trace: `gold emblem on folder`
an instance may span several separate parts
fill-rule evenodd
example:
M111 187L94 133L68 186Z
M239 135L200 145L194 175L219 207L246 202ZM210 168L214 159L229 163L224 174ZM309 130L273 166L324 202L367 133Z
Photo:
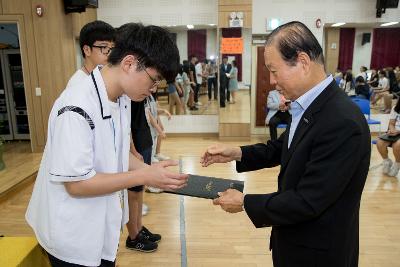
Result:
M205 189L210 192L212 189L213 183L211 180L210 182L206 184Z

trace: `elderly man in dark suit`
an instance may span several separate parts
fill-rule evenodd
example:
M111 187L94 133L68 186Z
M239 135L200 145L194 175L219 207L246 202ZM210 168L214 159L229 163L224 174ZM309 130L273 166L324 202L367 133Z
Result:
M230 101L229 83L229 79L226 74L229 74L231 70L232 66L232 65L228 63L228 57L224 56L221 63L220 68L219 76L220 78L220 107L225 107L225 101Z
M278 178L278 188L276 192L265 194L246 194L230 189L225 192L220 193L220 197L214 200L214 205L220 205L225 211L234 213L245 210L248 216L256 227L272 227L270 242L274 266L281 267L317 266L322 267L348 267L358 266L359 244L359 213L361 196L369 168L371 150L369 129L365 119L358 108L337 86L331 75L327 76L324 67L324 61L321 46L308 28L300 22L290 22L274 30L267 38L264 55L265 63L270 72L271 83L288 99L292 101L291 107L292 119L285 132L276 140L267 143L238 147L231 147L220 144L209 147L202 158L202 166L235 160L237 172L256 170L268 167L281 166Z

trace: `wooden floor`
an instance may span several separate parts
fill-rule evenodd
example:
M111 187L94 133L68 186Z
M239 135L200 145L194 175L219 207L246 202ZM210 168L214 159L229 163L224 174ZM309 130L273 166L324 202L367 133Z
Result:
M203 104L200 106L198 106L198 110L194 111L192 111L188 110L189 114L196 115L217 115L219 111L219 104L218 100L214 100L208 101L208 95L206 94L202 94L200 95L199 96L199 102ZM161 97L157 100L162 108L169 110L168 98L166 96L165 97Z
M25 179L30 176L36 174L39 167L40 162L42 153L30 153L31 149L30 142L28 141L18 141L16 142L7 142L5 145L4 153L3 157L6 167L4 170L0 171L0 196L1 196L9 191L16 185L20 183Z
M250 90L240 90L237 92L236 103L232 104L227 103L225 108L220 109L219 117L220 123L245 123L250 124Z
M163 238L159 245L159 249L156 253L147 254L126 250L124 244L127 232L123 232L117 262L118 266L181 266L181 260L186 260L188 266L272 266L271 255L267 248L271 228L255 229L244 213L232 215L224 212L207 200L185 197L183 203L178 195L165 194L145 194L145 201L151 209L149 215L144 217L144 224L153 231L162 234ZM370 171L363 195L361 210L360 241L360 267L395 267L400 265L400 187L398 179L385 176L381 174L380 158L374 146ZM202 151L210 144L216 142L216 138L182 137L166 139L162 147L162 153L182 160L182 170L186 172L245 180L245 192L252 193L265 193L275 191L278 168L240 174L236 174L234 164L223 164L202 168L198 162ZM32 190L31 184L0 204L0 234L8 236L32 236L33 232L26 223L24 217L25 210ZM186 250L181 248L181 240L186 241ZM242 142L226 142L235 145L245 144ZM37 164L32 161L24 162L24 165ZM252 142L265 141L261 139L252 139ZM181 222L186 230L181 232Z

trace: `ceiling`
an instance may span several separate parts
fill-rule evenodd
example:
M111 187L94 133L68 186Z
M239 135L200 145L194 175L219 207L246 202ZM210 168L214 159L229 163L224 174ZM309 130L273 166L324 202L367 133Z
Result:
M370 23L347 23L344 25L337 27L338 28L396 28L400 27L400 23L394 25L382 27L380 25L387 22L374 22ZM331 27L333 23L326 23L325 22L324 27Z

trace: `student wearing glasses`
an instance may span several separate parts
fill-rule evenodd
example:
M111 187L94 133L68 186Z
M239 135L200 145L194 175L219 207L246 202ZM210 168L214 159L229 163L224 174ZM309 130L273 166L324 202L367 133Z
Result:
M147 185L169 190L175 190L186 185L188 176L170 171L167 167L178 164L173 161L165 161L151 165L144 164L130 153L131 135L130 100L142 101L156 90L156 83L163 78L174 79L179 65L179 52L168 31L156 26L144 26L140 24L130 23L121 26L117 31L115 44L104 67L97 66L88 76L77 84L66 88L54 104L49 117L47 141L41 164L26 214L27 222L33 229L39 243L47 253L52 266L114 266L121 232L127 221L128 209L126 188L141 185Z
M78 83L83 79L87 78L96 66L108 64L107 63L108 56L114 46L115 29L107 23L102 21L97 20L92 22L88 23L81 29L79 39L80 46L83 59L83 63L82 67L75 72L68 82L67 87L69 87Z

